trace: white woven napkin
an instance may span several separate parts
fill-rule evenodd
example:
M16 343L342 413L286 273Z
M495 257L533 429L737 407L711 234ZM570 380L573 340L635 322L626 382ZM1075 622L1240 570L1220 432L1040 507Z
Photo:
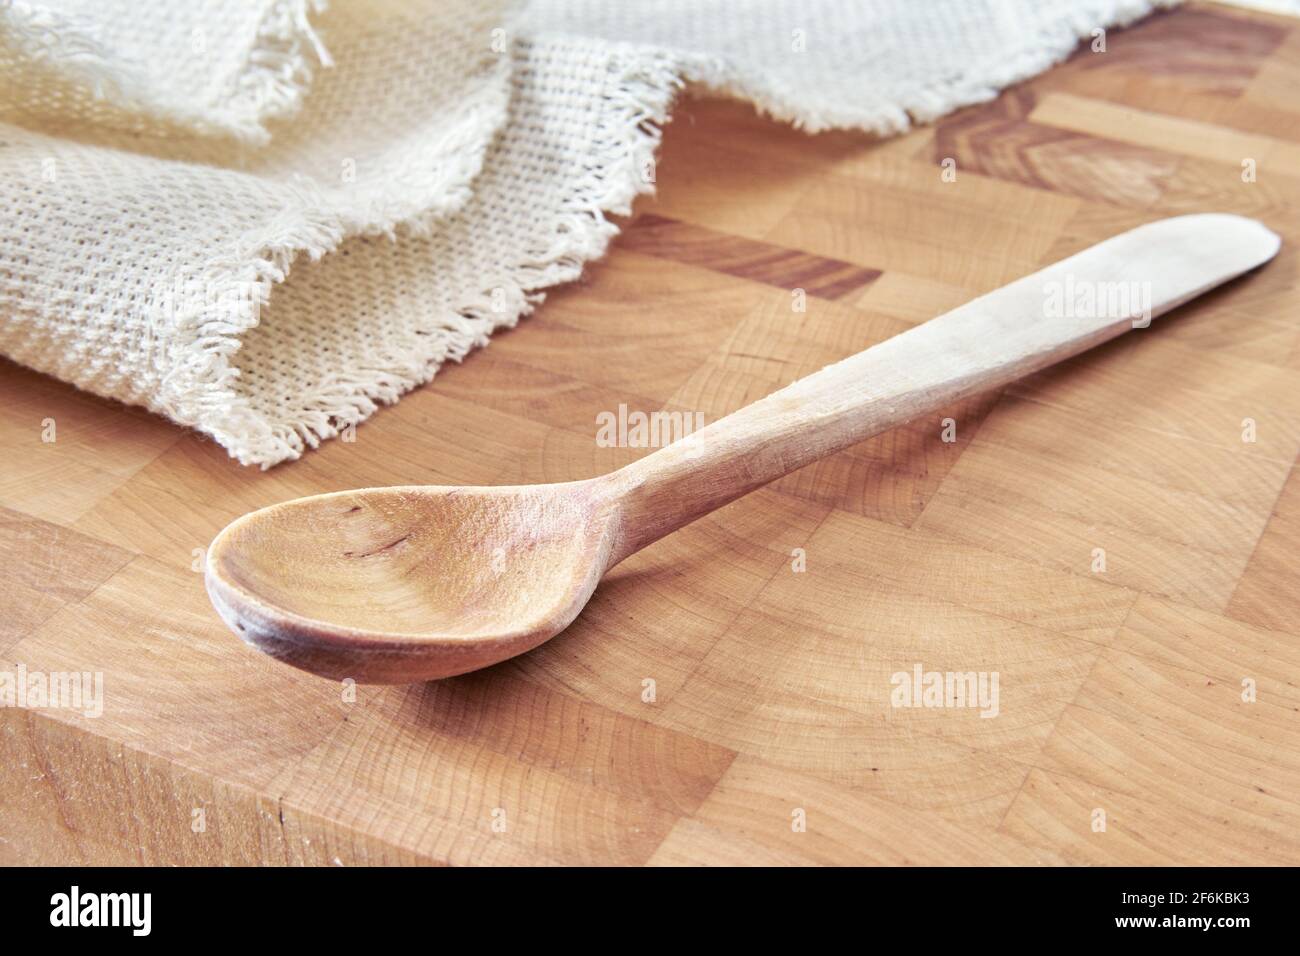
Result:
M416 386L534 308L545 288L576 278L585 262L602 254L616 228L607 220L652 186L647 170L674 95L686 82L743 99L812 131L841 126L889 134L979 100L1060 60L1095 29L1131 21L1159 4L1144 0L807 0L534 1L521 11L509 0L350 0L326 9L303 0L50 0L43 4L0 1L0 353L96 393L147 407L212 436L242 463L266 466L292 458Z

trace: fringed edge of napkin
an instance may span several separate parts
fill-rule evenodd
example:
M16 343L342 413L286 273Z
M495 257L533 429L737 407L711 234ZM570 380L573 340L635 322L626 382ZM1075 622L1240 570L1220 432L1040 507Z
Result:
M217 125L237 138L259 145L269 142L270 134L265 125L268 120L289 118L300 109L310 87L316 65L327 68L333 67L332 59L311 23L311 16L325 12L328 0L274 0L266 11L244 64L232 79L227 89L225 102L216 107Z
M171 347L187 360L168 375L150 408L212 436L242 464L266 467L295 458L433 378L440 366L486 344L494 331L515 325L544 299L544 289L579 278L584 264L603 255L618 228L607 216L630 214L634 198L654 189L642 172L653 159L671 103L682 84L680 58L660 51L620 49L611 53L607 85L601 96L610 106L600 121L590 168L580 180L568 184L565 199L550 225L550 240L536 258L515 264L506 275L485 277L482 287L467 291L456 308L430 317L420 330L420 351L389 355L386 367L330 375L318 390L295 403L305 410L291 421L271 421L254 411L235 387L239 374L235 360L244 333L256 325L276 286L288 276L293 261L300 252L317 261L355 233L333 216L286 224L273 241L213 266L207 275L216 290L211 302L177 316L177 333ZM386 233L402 242L394 229L417 233L433 227L436 216L365 231ZM488 116L475 130L489 141L500 123ZM484 154L470 145L465 153Z
M1009 86L1040 74L1069 57L1081 39L1089 38L1095 29L1127 26L1159 10L1180 6L1185 0L1081 0L1065 20L1042 25L1018 50L1000 50L959 73L941 77L892 103L874 103L866 107L825 101L813 104L765 77L741 70L724 60L698 56L684 59L684 79L716 94L751 102L761 114L812 134L835 130L856 130L883 136L899 135L919 124L929 123L960 108L992 100Z

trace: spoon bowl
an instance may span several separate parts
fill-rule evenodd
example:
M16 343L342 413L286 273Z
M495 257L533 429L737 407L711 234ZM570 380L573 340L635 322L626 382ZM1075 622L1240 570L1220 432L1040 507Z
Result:
M271 506L238 519L221 532L208 551L206 582L211 600L225 622L248 643L282 661L327 676L376 683L435 679L466 672L529 650L565 628L582 609L605 570L614 536L614 511L598 480L517 487L390 487L318 495Z

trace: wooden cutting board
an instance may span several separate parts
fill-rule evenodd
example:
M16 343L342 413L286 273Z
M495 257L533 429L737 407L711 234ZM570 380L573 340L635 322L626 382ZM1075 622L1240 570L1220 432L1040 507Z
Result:
M516 329L341 440L266 474L237 467L210 441L6 363L0 376L0 670L103 672L104 714L0 709L0 863L1300 863L1300 292L1300 21L1199 4L1109 35L1104 54L1084 48L1060 69L936 125L881 144L846 133L809 138L731 103L683 101L666 135L657 187L607 257ZM242 646L217 620L202 589L201 550L238 513L292 496L382 483L532 483L594 476L646 452L598 443L598 415L678 410L714 419L796 378L1108 236L1160 216L1227 210L1257 217L1284 236L1283 252L1264 270L1108 347L815 464L663 541L619 567L569 632L524 658L469 676L413 687L348 687L290 670ZM897 674L996 673L998 708L892 706Z

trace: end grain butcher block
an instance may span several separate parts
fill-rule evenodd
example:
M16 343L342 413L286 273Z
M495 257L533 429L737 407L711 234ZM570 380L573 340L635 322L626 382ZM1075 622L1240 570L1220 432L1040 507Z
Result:
M12 673L103 672L103 711L0 709L0 863L1300 863L1300 416L1297 251L1300 246L1300 21L1197 4L1110 35L1104 55L1084 50L1056 71L904 137L880 143L847 134L808 138L726 102L684 101L665 136L657 199L643 202L607 258L492 345L341 440L266 474L237 467L210 441L6 363L0 382L0 670ZM594 477L647 453L597 440L601 416L673 411L715 419L796 379L1105 238L1154 219L1209 210L1253 216L1283 236L1282 251L1270 266L1114 343L813 464L653 545L614 570L573 627L534 652L481 672L413 686L353 686L295 671L241 645L214 614L203 589L203 547L238 514L295 496L385 484L518 484ZM898 691L933 674L973 673L997 706L899 706Z

